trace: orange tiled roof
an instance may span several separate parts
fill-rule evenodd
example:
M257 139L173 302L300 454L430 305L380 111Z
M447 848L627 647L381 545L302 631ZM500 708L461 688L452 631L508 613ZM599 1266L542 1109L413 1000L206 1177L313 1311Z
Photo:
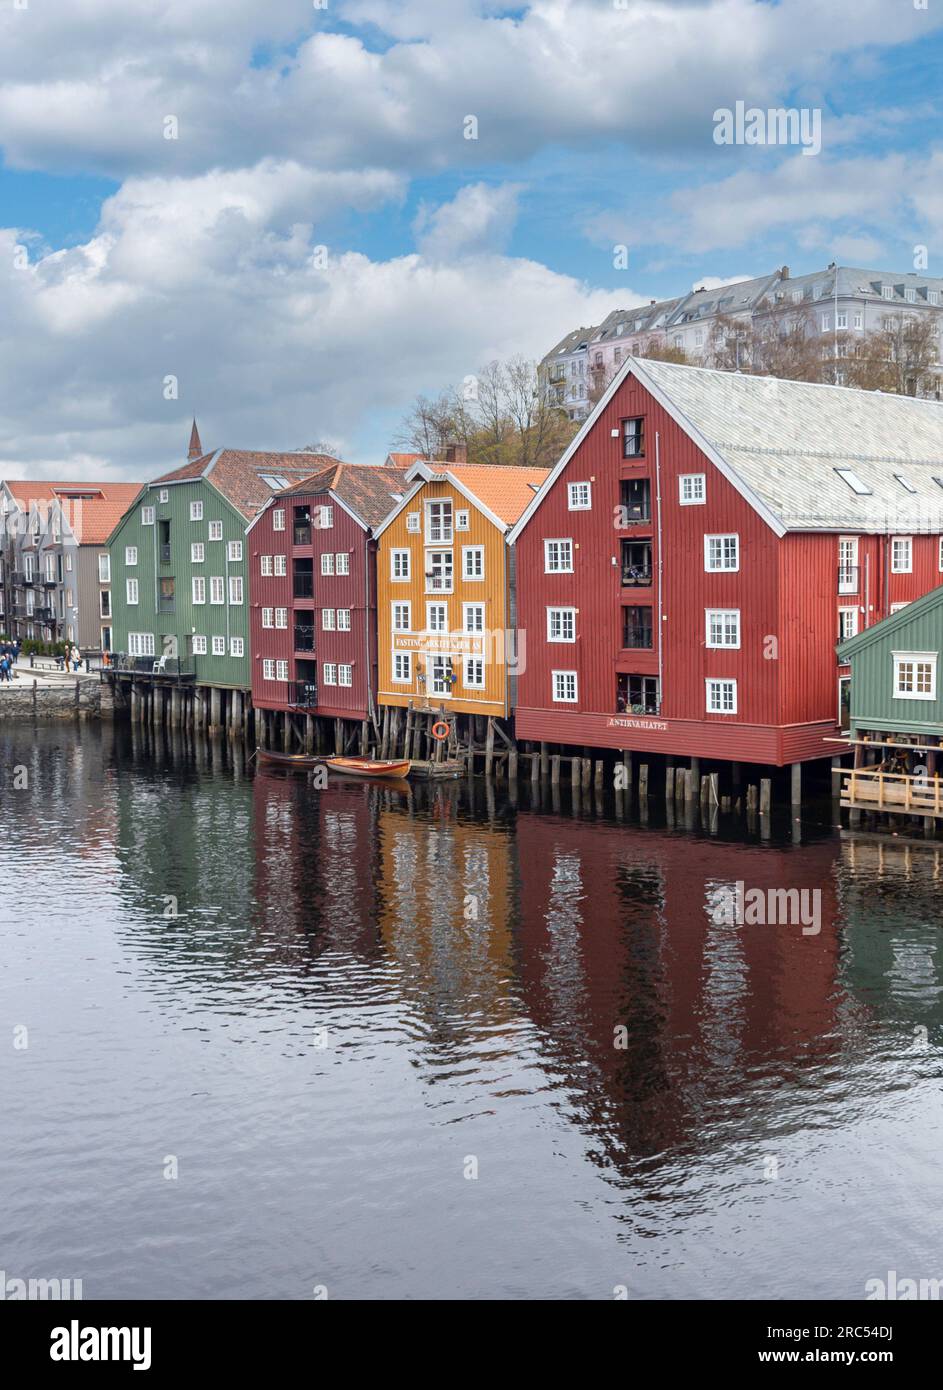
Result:
M486 507L508 525L516 522L550 472L548 468L531 468L497 465L473 465L451 464L437 461L429 463L429 468L439 473L449 473Z
M391 452L388 456L388 462L390 466L400 468L407 468L417 462L423 461L426 457L423 453L405 452Z
M67 521L80 544L103 545L120 519L143 489L143 483L38 480L34 481L3 479L16 502L26 512L34 502L46 507L55 500L61 501Z

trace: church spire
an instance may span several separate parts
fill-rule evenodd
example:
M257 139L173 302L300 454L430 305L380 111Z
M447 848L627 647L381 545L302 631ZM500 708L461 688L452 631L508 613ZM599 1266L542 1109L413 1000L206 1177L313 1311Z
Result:
M189 461L193 461L203 456L203 450L195 419L194 419L192 425L188 454Z

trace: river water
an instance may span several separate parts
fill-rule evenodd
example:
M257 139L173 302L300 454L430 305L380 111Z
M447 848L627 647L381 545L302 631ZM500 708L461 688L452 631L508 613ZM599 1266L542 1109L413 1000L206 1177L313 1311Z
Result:
M735 823L715 834L661 824L618 820L611 804L534 803L525 784L516 805L481 782L399 790L341 780L319 792L301 775L255 770L240 751L145 744L127 728L5 726L0 733L0 1267L8 1277L82 1278L85 1298L591 1298L863 1298L871 1279L943 1277L939 1171L942 1133L941 847L838 833L827 816L763 842ZM719 909L736 886L819 890L819 926L736 924Z

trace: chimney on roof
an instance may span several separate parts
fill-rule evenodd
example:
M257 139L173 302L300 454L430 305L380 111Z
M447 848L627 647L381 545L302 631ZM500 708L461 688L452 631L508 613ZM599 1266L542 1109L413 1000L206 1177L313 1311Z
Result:
M467 460L467 448L465 444L451 444L446 446L444 452L444 461L460 465L466 464Z
M188 460L193 461L203 456L203 450L195 418L193 420L188 453Z
M654 306L657 302L654 298L650 300L650 306Z
M790 278L790 269L788 265L784 265L781 269L780 276L781 274L781 279L786 280Z

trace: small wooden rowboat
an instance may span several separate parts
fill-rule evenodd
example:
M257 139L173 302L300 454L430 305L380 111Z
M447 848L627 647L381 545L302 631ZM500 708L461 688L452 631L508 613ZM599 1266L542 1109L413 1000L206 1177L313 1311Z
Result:
M323 765L325 761L324 756L314 756L302 754L290 754L273 750L258 748L256 755L260 763L266 763L291 768L307 770Z
M365 777L404 778L408 776L411 764L409 760L374 760L356 757L329 757L324 759L327 767L332 771L349 775Z

